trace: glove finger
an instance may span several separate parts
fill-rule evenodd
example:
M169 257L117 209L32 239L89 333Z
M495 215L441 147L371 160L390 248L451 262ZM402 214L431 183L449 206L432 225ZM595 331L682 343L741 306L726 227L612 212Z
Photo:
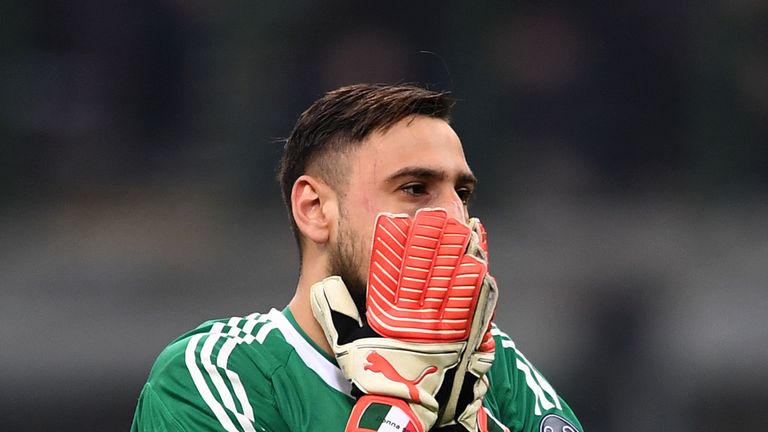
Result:
M468 247L467 254L474 255L488 262L488 257L489 253L488 248L487 233L484 226L478 218L471 218L468 225L472 232L474 241L469 244Z
M375 299L384 306L394 304L398 299L398 284L401 280L406 246L412 222L408 215L400 214L380 213L376 219L372 243L372 250L370 263L367 299L368 303L367 308L371 308L370 302Z

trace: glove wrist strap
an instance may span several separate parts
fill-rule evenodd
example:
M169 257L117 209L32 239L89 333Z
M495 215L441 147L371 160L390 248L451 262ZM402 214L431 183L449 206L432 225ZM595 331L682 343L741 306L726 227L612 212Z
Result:
M344 432L374 432L378 431L425 432L419 418L406 401L397 398L375 395L365 395L358 399L352 411Z

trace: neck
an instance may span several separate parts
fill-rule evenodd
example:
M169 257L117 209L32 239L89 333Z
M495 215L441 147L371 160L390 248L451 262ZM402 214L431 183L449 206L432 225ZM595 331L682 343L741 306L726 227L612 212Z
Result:
M291 300L288 305L297 323L308 337L318 346L329 355L333 356L332 350L319 323L318 323L313 314L310 301L310 289L313 284L320 281L328 276L325 264L322 260L312 259L308 259L305 257L295 295Z

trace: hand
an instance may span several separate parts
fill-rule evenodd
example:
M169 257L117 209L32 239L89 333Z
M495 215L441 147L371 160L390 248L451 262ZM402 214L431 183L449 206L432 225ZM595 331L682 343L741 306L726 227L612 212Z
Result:
M437 430L443 431L462 430L488 432L488 417L482 406L482 400L488 388L486 375L492 365L494 359L495 343L490 331L492 318L497 298L498 291L495 280L490 274L486 273L483 279L479 295L480 301L486 304L478 304L478 310L486 313L475 313L466 350L462 354L460 362L453 376L452 381L443 387L451 389L446 401L441 404ZM486 264L487 269L488 253L486 231L478 219L474 218L469 221L472 234L466 253L476 257Z
M400 430L428 431L437 421L439 404L436 398L448 372L458 367L472 334L472 327L479 322L475 315L489 315L488 300L480 298L487 267L482 259L466 253L472 237L471 229L455 219L449 219L444 209L419 210L413 220L403 215L379 214L375 227L366 297L367 314L361 317L341 278L332 276L314 285L311 290L311 301L314 315L323 328L343 373L363 395L357 401L347 426L346 431L376 430L381 422L393 422L401 426ZM464 368L470 370L469 360Z

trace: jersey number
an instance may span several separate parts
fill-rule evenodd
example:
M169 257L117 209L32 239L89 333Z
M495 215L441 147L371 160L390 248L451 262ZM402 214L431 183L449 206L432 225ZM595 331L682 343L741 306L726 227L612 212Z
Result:
M516 367L525 374L526 383L536 397L534 411L536 415L542 415L542 410L548 410L553 408L562 409L559 399L555 391L542 375L539 374L526 358L519 354L521 358L517 358Z

